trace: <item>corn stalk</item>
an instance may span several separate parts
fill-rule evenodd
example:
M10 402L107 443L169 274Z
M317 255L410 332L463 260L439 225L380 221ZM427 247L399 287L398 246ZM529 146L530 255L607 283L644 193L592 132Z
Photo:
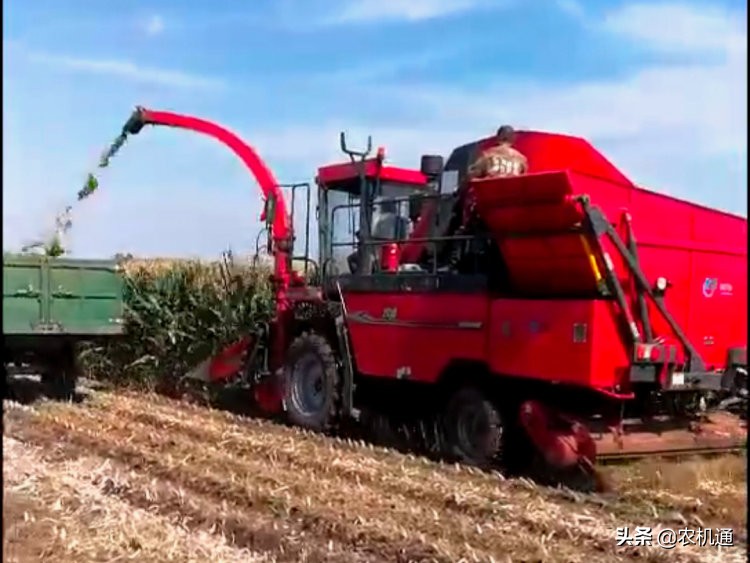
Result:
M229 261L208 264L194 261L165 262L129 261L124 264L127 272L125 294L126 309L125 320L126 336L124 340L101 347L90 347L81 353L82 367L90 376L119 383L175 388L184 374L201 361L255 328L271 316L273 309L272 295L267 281L269 272Z

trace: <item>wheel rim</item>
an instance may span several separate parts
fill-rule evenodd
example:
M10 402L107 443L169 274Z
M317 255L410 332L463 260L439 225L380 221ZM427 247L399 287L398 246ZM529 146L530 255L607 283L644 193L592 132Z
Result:
M456 431L457 445L464 454L475 461L484 461L488 454L494 453L496 446L496 434L498 438L502 432L502 426L492 423L486 413L478 404L465 404L458 410L456 418Z
M298 359L292 368L291 397L296 409L306 415L313 415L319 412L325 405L325 379L323 365L319 358L311 354Z

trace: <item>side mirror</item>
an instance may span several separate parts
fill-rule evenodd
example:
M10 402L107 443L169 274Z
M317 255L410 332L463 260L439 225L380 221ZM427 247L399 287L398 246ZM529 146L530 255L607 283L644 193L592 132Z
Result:
M438 155L422 155L420 163L420 171L429 178L436 178L440 176L444 168L444 161L442 156Z

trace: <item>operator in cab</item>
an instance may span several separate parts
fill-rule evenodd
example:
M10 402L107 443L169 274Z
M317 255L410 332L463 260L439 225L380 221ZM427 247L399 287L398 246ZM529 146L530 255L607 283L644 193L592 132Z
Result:
M522 175L528 171L528 163L526 157L519 151L512 146L515 139L515 131L510 125L503 125L497 131L496 138L497 144L482 151L480 155L468 169L468 175L469 179L487 178Z

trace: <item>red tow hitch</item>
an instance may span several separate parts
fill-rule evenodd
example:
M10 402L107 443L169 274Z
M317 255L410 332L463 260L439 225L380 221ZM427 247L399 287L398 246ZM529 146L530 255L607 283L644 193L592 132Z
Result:
M585 424L572 417L558 412L537 401L529 400L521 405L519 416L522 425L528 434L532 442L550 466L560 469L564 469L582 465L588 467L593 466L596 456L596 445Z

